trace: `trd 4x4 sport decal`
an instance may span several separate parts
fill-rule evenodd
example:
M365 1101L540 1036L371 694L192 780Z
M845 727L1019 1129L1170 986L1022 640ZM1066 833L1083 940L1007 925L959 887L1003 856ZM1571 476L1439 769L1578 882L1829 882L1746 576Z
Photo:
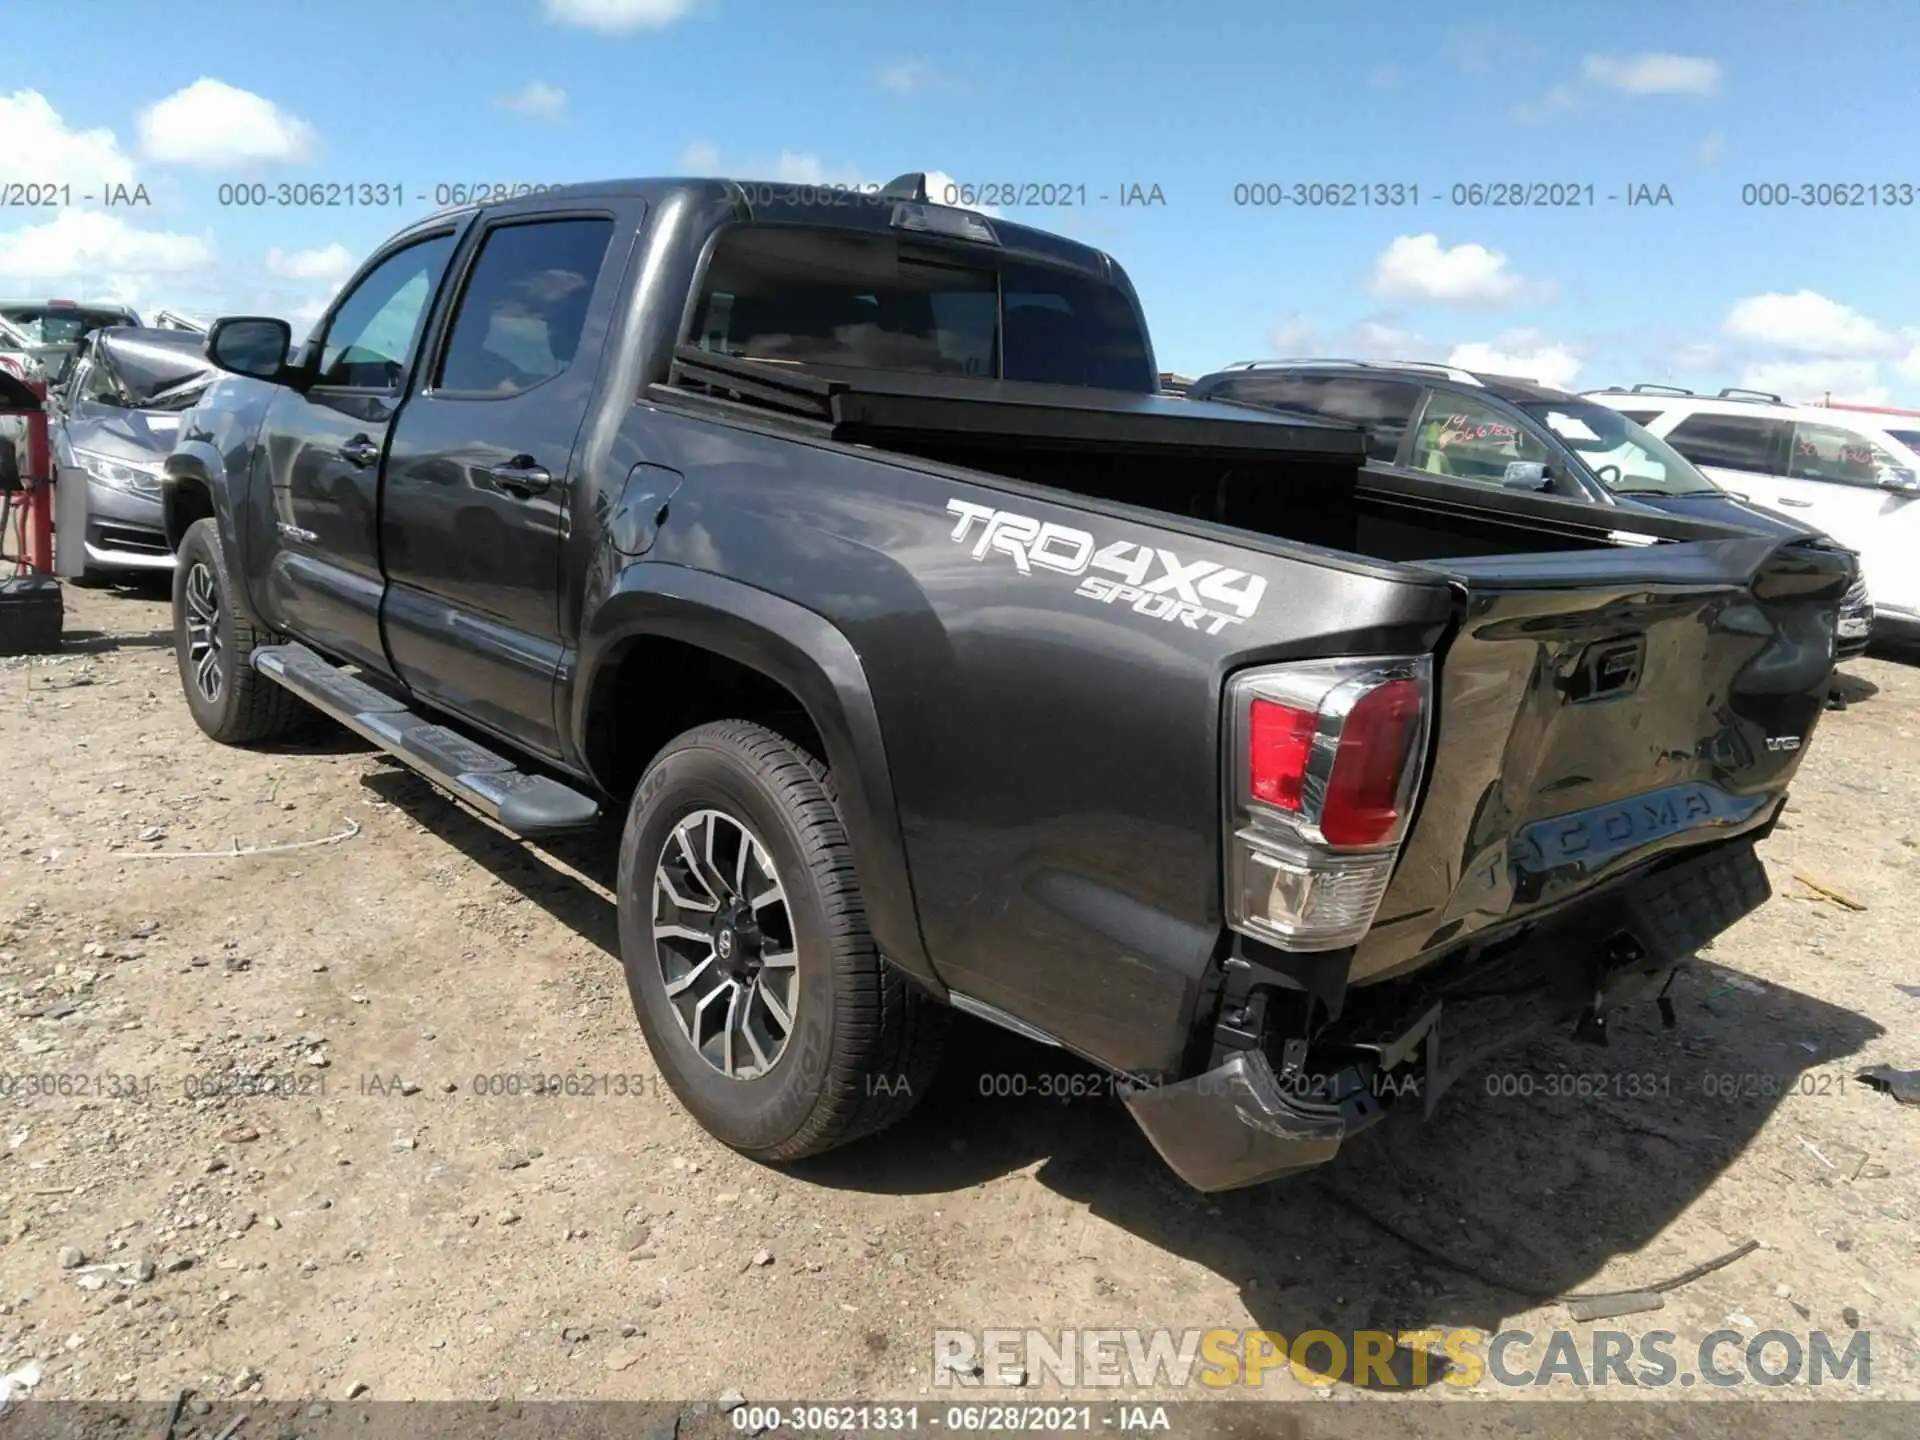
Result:
M952 498L946 510L959 518L950 537L961 544L976 534L970 556L980 562L992 551L1009 556L1020 575L1031 575L1035 569L1084 578L1074 593L1103 603L1125 605L1143 617L1183 624L1211 635L1254 616L1267 586L1266 578L1206 561L1183 562L1169 551L1122 539L1099 548L1088 531Z

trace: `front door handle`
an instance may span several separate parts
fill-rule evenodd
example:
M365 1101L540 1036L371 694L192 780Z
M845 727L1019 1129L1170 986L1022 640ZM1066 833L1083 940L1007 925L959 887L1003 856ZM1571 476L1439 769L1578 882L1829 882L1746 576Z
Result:
M1813 508L1813 502L1803 500L1781 497L1778 502L1782 507L1799 508Z
M491 479L503 490L522 498L546 492L552 482L551 473L528 456L517 456L512 462L502 465L482 467L482 472Z
M380 448L369 436L359 435L341 445L337 453L356 467L364 467L373 463L379 458Z

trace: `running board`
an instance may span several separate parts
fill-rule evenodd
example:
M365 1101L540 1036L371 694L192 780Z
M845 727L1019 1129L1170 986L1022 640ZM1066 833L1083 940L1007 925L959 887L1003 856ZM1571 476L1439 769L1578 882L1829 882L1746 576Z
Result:
M535 837L590 828L599 820L599 806L593 799L549 778L521 771L509 760L446 727L418 715L401 702L334 665L298 642L257 648L250 658L255 669L520 837Z

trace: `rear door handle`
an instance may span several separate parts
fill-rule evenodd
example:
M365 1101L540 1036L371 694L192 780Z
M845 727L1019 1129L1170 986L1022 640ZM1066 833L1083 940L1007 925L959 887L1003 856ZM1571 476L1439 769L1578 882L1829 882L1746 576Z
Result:
M482 472L499 485L501 489L523 498L545 492L552 483L551 472L526 456L519 456L511 463L495 466L482 467Z
M1801 508L1813 508L1813 502L1803 500L1781 497L1778 502L1782 507Z
M367 436L359 435L339 446L338 454L356 467L364 467L375 462L380 455L380 446Z

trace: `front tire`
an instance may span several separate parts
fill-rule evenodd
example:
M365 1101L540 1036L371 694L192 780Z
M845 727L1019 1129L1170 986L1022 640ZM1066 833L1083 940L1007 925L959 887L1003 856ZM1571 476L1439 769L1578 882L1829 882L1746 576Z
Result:
M947 1011L879 957L871 936L830 774L818 759L764 726L723 720L684 733L657 756L633 794L621 844L618 889L622 961L637 1017L661 1074L695 1119L717 1139L757 1161L782 1162L814 1155L879 1131L907 1114L930 1083L944 1041Z
M244 745L278 738L296 729L311 714L297 697L253 670L249 659L255 646L278 643L283 639L256 620L229 574L214 518L204 518L189 526L178 549L173 577L173 615L176 658L185 697L195 721L206 735L226 745Z

